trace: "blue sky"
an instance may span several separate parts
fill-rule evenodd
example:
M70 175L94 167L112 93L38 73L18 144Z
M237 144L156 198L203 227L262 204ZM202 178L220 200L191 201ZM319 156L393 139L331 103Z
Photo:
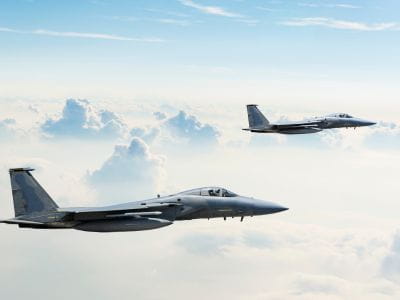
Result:
M52 87L61 85L74 91L78 85L87 86L86 90L76 93L91 95L97 86L106 84L111 91L126 89L136 84L136 92L142 89L144 94L152 95L151 89L169 89L179 90L181 86L192 86L197 83L209 86L210 79L217 85L236 85L237 81L264 82L295 82L299 80L307 80L311 83L321 80L340 81L351 83L367 82L391 88L395 86L394 78L399 76L400 59L398 55L399 43L400 17L398 13L400 5L397 1L304 1L112 1L105 0L86 1L1 1L0 6L0 28L2 81L11 88L9 95L19 88L11 89L15 82L25 81L29 91L31 85L42 85L49 90L47 95L53 94Z

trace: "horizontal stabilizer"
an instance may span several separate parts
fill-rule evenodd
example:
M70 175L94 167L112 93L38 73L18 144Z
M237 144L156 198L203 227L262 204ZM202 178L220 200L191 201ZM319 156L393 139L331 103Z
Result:
M246 131L257 132L269 132L268 129L262 129L264 128L259 129L255 128L243 128L242 130Z
M0 220L0 223L10 224L25 225L43 225L43 223L31 221L15 219L7 219L5 220Z

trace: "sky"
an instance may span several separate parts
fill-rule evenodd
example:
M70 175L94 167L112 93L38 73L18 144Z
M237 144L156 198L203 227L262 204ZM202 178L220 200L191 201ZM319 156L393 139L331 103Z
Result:
M394 78L399 77L398 38L399 24L398 1L304 1L151 1L109 1L105 0L85 1L6 1L0 3L1 25L1 91L3 96L13 99L17 94L29 97L56 98L78 97L130 99L134 97L215 102L241 102L244 97L254 101L289 102L291 106L299 101L322 108L330 107L334 110L344 103L364 106L371 111L376 111L376 99L389 105L395 105L398 86Z
M275 202L290 208L284 213L244 219L182 221L158 230L138 232L101 234L68 230L52 231L21 229L8 225L0 226L1 246L0 298L83 299L122 299L204 299L382 299L398 299L400 295L400 228L398 223L400 150L399 58L400 4L396 1L207 1L203 0L139 1L82 0L76 1L4 0L0 5L0 219L13 217L13 210L8 168L27 166L37 169L32 173L61 207L107 205L165 195L202 186L222 186L239 194ZM270 121L290 120L341 112L376 121L377 125L368 128L329 130L316 134L294 136L254 134L240 130L248 126L245 105L256 102Z

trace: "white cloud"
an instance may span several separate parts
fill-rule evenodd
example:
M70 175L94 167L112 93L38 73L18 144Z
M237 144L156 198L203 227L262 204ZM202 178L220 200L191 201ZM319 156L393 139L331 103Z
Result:
M360 6L344 3L333 3L329 4L317 3L298 3L299 6L308 7L319 8L317 7L335 8L339 8L356 9L361 8Z
M343 8L356 9L361 8L360 6L352 5L350 4L341 3L337 4L329 4L326 6L331 7Z
M176 151L175 147L179 145L194 146L187 149L190 151L204 149L203 147L213 147L218 145L220 133L217 128L209 124L200 122L196 116L189 114L182 110L174 116L168 118L166 114L155 111L154 116L160 121L156 126L148 127L136 127L131 130L131 136L136 136L142 139L156 147L158 147L164 151L169 150Z
M154 127L144 127L146 128L139 127L135 127L131 129L130 134L133 137L138 137L140 138L147 143L151 143L159 136L160 132L160 128Z
M141 232L100 234L71 231L38 231L20 229L5 225L0 226L3 241L2 246L3 267L0 277L3 284L0 294L4 299L23 299L30 297L48 300L55 296L53 290L66 289L59 298L63 300L68 298L83 299L82 295L89 295L101 300L113 298L128 299L134 293L136 297L144 300L157 299L181 299L190 293L193 300L210 298L209 290L213 291L212 299L228 298L236 300L249 299L363 299L367 300L384 299L398 299L400 287L378 275L380 260L387 250L387 237L376 232L358 232L351 229L343 231L333 231L308 225L276 222L267 217L260 217L242 224L236 219L225 222L216 220L208 221L183 221L163 229ZM266 237L278 239L274 245L275 249L250 247L241 242L248 229L261 231ZM363 245L368 245L364 255L355 254ZM72 288L64 289L66 279ZM158 285L156 290L150 290L155 281ZM16 281L25 288L15 288ZM174 285L178 280L180 284L179 290ZM42 285L43 279L48 284ZM376 239L380 242L370 243Z
M89 100L71 99L67 99L60 118L56 119L48 118L41 126L41 130L46 134L52 137L65 138L117 138L123 135L126 128L126 126L120 118L115 114L107 110L98 110L90 104Z
M166 114L162 112L157 112L159 111L153 113L153 114L156 118L158 120L163 120L167 118Z
M400 126L393 122L379 122L378 124L372 127L366 136L364 142L365 146L375 149L391 149L396 150L394 149L400 150Z
M207 6L196 3L190 0L180 0L181 3L186 6L194 8L206 14L228 17L237 18L244 17L241 15L236 13L230 12L220 7L216 6Z
M111 20L115 20L127 22L133 22L144 21L155 22L165 24L175 25L182 26L187 26L191 24L191 21L187 20L188 19L176 18L141 18L130 16L108 16L104 18Z
M170 11L155 9L145 9L146 11L154 13L167 15L177 17L183 18L187 18L191 16L190 15L181 13L180 12Z
M126 299L134 290L135 297L145 300L179 298L189 294L195 300L209 297L209 290L213 291L213 298L246 299L366 299L398 299L400 295L398 281L398 236L394 239L387 233L397 226L396 215L388 222L388 207L395 215L397 186L395 176L387 176L391 164L395 175L397 161L383 156L377 161L350 151L319 151L308 146L301 150L285 145L275 151L263 149L225 149L220 142L221 151L215 151L202 159L192 152L182 155L176 151L189 144L175 144L166 162L161 155L157 155L140 139L134 138L129 145L118 146L106 161L98 141L91 139L80 139L72 142L39 140L36 144L4 144L0 150L1 166L9 165L11 152L21 162L22 153L46 157L48 163L27 158L29 165L40 166L35 176L60 204L89 205L82 200L88 195L83 188L76 185L76 179L69 180L69 164L73 178L81 178L72 170L96 170L86 176L89 185L99 193L104 203L112 204L154 196L164 184L166 170L176 185L200 185L204 182L221 182L235 191L246 195L270 199L289 206L289 212L268 216L240 219L216 220L182 221L164 229L143 232L117 233L105 235L72 231L35 231L1 225L3 270L0 274L0 299L12 299L39 298L45 300L51 299L57 290L64 289L59 299L82 299L84 294L102 300L113 298ZM213 130L202 132L207 120L218 121L232 127L237 136L249 137L248 133L239 130L240 118L224 117L208 105L202 114L183 112L169 116L163 115L156 121L152 115L157 108L144 105L130 113L134 123L142 115L152 119L150 128L137 128L134 135L151 136L171 135L170 143L182 139L189 143L190 136L208 135L209 140L216 139L216 127L212 125ZM7 171L3 166L0 176L0 193L2 217L8 217L12 209L10 186ZM99 111L86 103L77 103L85 108L70 112L79 120L78 124L93 124L89 116L99 121ZM381 217L370 219L366 216L343 216L351 210ZM347 131L353 134L374 132L373 128ZM49 105L39 105L41 113L49 113ZM298 136L302 139L322 138L318 135ZM86 164L96 154L94 167ZM114 118L112 113L104 116L104 122ZM369 164L380 164L380 169L372 169ZM157 290L150 290L155 281L159 284ZM74 288L65 290L65 280ZM120 111L130 111L121 104ZM20 115L11 115L19 122ZM15 281L25 288L16 288ZM180 282L180 288L176 289L175 282ZM282 162L291 168L282 167ZM228 122L231 118L239 122ZM389 197L395 199L388 204ZM173 119L173 125L166 124Z
M383 260L381 268L382 272L383 275L387 278L397 283L398 285L400 282L400 231L399 231L394 235L390 251L387 255Z
M182 237L177 241L177 245L181 247L190 254L204 256L214 255L221 256L227 251L226 247L231 245L235 243L235 239L233 237L229 237L225 235L219 235L207 233L199 233L195 235L186 235Z
M37 114L40 112L38 107L35 105L29 104L28 107L29 110Z
M216 145L218 142L219 131L216 128L208 124L204 124L199 121L194 115L188 115L185 111L180 111L177 115L166 120L164 124L174 136L185 139L192 145Z
M296 18L279 23L286 26L296 26L300 27L309 26L318 26L339 29L347 30L366 31L372 31L395 30L399 30L399 24L395 22L385 23L373 23L371 24L351 21L339 20L330 18L320 17L311 17L309 18Z
M244 232L243 237L243 242L247 247L254 248L262 249L273 248L279 246L279 242L272 237L266 234L261 231L253 231L249 230Z
M391 299L399 295L400 289L389 281L380 277L380 267L382 259L386 254L388 237L377 232L350 230L334 230L312 225L283 223L258 219L253 223L251 219L240 224L236 219L225 222L211 221L194 232L193 229L176 240L177 246L183 249L187 255L196 256L196 263L191 263L191 268L201 274L207 272L210 282L209 287L222 292L223 288L214 286L211 282L220 277L225 282L230 282L232 287L229 296L234 299L249 299L249 294L242 288L251 289L251 299ZM269 285L265 286L255 278L269 278ZM218 224L212 228L206 225L210 222ZM200 266L205 260L209 260L207 266ZM236 286L233 282L241 282L240 287ZM213 265L213 273L208 269ZM236 269L242 270L237 274Z
M250 144L251 146L264 147L279 147L283 146L300 147L306 147L316 149L325 149L331 147L338 146L342 146L342 137L341 133L337 130L326 130L319 133L308 134L300 135L292 135L270 134L255 133L251 135Z
M190 22L186 20L176 19L166 18L163 18L159 19L155 19L155 21L164 24L169 24L173 25L186 26L190 25Z
M21 31L12 29L4 27L0 27L0 32L5 32L20 33L24 33Z
M119 145L115 146L114 152L103 164L98 170L88 174L87 178L89 183L96 191L101 202L116 203L127 201L139 200L145 198L152 198L162 190L166 175L164 169L165 157L151 153L146 143L139 138L134 137L129 145Z
M331 295L336 296L343 296L343 285L347 285L346 281L337 277L333 276L317 276L303 274L299 274L298 278L294 279L294 293L299 296L306 295L312 297L312 295L319 295L323 297Z
M20 30L4 27L0 27L0 32L5 32L23 34L41 35L45 36L64 37L77 38L96 39L111 40L126 41L149 42L162 42L165 40L158 38L135 38L116 35L99 33L72 32L65 32L48 30L44 29L26 30Z
M14 137L16 132L16 127L15 129L16 122L14 119L8 118L9 119L0 120L0 139L7 139L12 138Z
M275 12L280 11L280 9L265 7L261 6L257 6L256 9L269 12Z

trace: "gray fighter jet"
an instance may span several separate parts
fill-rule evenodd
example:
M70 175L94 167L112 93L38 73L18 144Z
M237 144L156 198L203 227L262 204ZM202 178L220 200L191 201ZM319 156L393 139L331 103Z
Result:
M34 178L31 173L34 169L26 168L9 169L14 204L15 218L0 221L0 223L15 224L21 227L41 229L58 229L65 228L96 232L136 231L154 229L170 225L176 220L186 220L206 218L215 218L240 217L242 222L245 216L251 216L275 213L287 210L287 208L274 203L241 196L220 187L208 187L195 189L168 196L146 200L102 207L60 208Z
M377 123L367 120L359 119L344 113L331 114L321 117L316 117L296 122L290 122L270 123L267 119L261 112L255 104L251 104L247 106L248 119L249 123L249 128L244 128L243 130L259 133L269 133L292 134L304 134L320 132L325 129L340 128L353 128L374 125Z

